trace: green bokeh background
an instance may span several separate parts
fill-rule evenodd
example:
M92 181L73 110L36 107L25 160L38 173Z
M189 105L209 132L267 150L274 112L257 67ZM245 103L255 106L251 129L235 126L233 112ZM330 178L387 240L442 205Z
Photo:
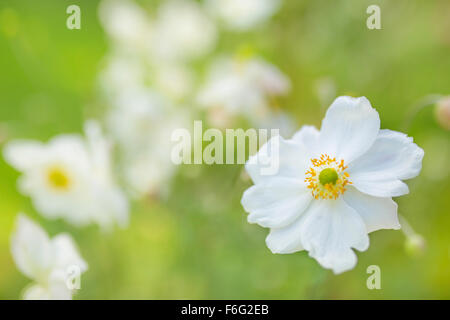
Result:
M11 257L9 241L17 212L23 211L36 220L52 235L66 230L72 234L90 268L82 277L82 288L75 299L92 299L339 299L450 298L450 216L449 133L436 124L432 107L421 110L405 130L406 117L421 98L430 94L450 94L450 2L412 0L384 1L323 1L285 0L282 8L268 24L242 34L223 32L216 52L231 52L243 46L251 48L284 71L292 80L292 92L279 103L287 111L292 113L298 126L311 123L319 126L325 111L314 90L317 80L325 77L335 80L338 95L367 96L380 114L383 128L405 131L425 150L424 168L420 176L409 182L410 194L397 199L399 211L428 242L422 255L409 255L404 247L405 238L401 231L383 230L371 234L369 251L358 253L358 264L355 269L337 276L321 267L304 252L290 255L272 255L263 242L268 230L246 223L246 215L240 204L241 194L251 183L232 178L240 173L242 166L183 166L174 180L170 197L162 202L150 198L133 204L130 228L103 235L96 227L77 229L61 221L44 220L33 208L29 199L17 192L16 183L19 174L0 158L0 299L19 299L22 290L30 281L17 270ZM0 143L17 138L48 139L56 134L81 131L84 118L98 115L97 74L109 44L97 18L98 1L86 0L1 0L0 5ZM82 12L82 30L66 29L66 9L69 4L79 4ZM368 30L366 9L371 3L381 6L382 30ZM368 290L366 268L373 263L381 268L381 290ZM150 10L155 7L155 1L140 1ZM212 56L198 63L208 62Z

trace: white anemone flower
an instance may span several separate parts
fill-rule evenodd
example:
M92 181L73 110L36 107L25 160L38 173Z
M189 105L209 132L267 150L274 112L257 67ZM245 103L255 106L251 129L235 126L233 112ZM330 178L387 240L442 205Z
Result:
M47 143L42 143L37 141L21 140L13 141L7 144L4 149L4 157L9 164L22 173L18 183L19 190L24 194L30 196L35 207L44 217L52 219L61 218L76 226L83 226L94 223L105 229L109 229L116 223L121 226L125 226L128 221L128 202L124 195L115 183L112 175L110 147L110 142L103 137L99 125L93 121L88 121L85 126L86 138L75 134L71 135L67 134L56 136Z
M76 246L71 236L67 234L59 234L50 239L46 232L38 225L23 214L19 214L16 224L16 229L11 238L11 250L14 261L20 271L26 276L35 282L24 291L23 298L29 300L66 300L71 299L74 290L81 279L75 279L88 269L87 264L80 255Z
M176 110L162 95L144 88L136 89L122 92L116 101L115 105L108 115L108 120L110 131L118 143L122 157L122 167L125 181L131 192L136 198L151 194L159 194L167 192L166 188L169 180L175 172L176 168L170 157L172 145L171 140L171 134L174 129L187 127L187 121L182 110Z
M380 120L377 112L366 98L338 97L328 109L320 131L311 126L304 126L289 141L277 136L279 155L273 152L272 141L263 146L246 164L246 168L254 183L243 195L242 205L249 214L248 221L271 229L265 243L272 252L286 254L305 250L325 268L331 269L337 274L351 269L356 265L357 259L354 249L365 251L369 245L368 233L381 229L400 229L397 214L397 205L391 198L409 193L408 187L402 180L410 179L418 175L421 169L424 152L405 134L389 130L380 130ZM258 163L258 156L275 161L279 164L279 171L273 175L263 175L261 169L262 165Z
M215 45L217 36L214 24L198 3L190 0L170 0L163 3L158 11L157 17L154 23L152 46L151 52L157 61L189 60L197 58L210 52Z
M280 5L280 0L207 0L207 6L211 13L224 23L228 28L234 31L246 31L268 20L278 9Z
M231 117L241 115L250 119L261 121L271 115L270 108L270 101L273 97L285 94L290 90L290 81L279 69L259 58L247 59L222 58L216 60L211 67L206 84L201 88L197 98L199 104L202 108L207 109L213 114L219 109L222 115L228 114Z

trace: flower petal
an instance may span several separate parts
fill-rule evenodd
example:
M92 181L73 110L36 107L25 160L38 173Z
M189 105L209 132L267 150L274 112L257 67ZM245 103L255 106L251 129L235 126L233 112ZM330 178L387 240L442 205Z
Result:
M280 135L272 138L265 144L261 147L257 154L250 157L245 166L247 171L255 184L276 177L283 177L304 180L304 176L309 164L309 158L305 149L301 144L293 140L285 140Z
M398 205L390 198L385 198L375 197L362 193L355 188L350 186L344 194L343 197L345 202L357 212L363 219L368 233L382 229L400 229L401 227L398 220L397 211Z
M23 171L28 169L34 166L43 157L43 153L44 145L39 142L23 140L17 140L8 143L4 148L3 152L6 162L8 163L17 170Z
M53 264L53 253L48 236L42 228L23 214L18 215L16 229L11 238L11 249L13 258L19 270L25 275L34 280L40 280L45 278Z
M59 269L65 270L69 267L75 266L79 268L81 272L87 271L87 264L80 255L76 245L72 237L68 234L62 233L54 237L51 241L55 257L55 263L54 267Z
M29 286L24 290L23 295L23 299L26 300L49 300L51 299L50 295L51 295L48 289L38 284L34 284Z
M301 143L310 154L315 154L317 151L319 145L320 133L314 126L304 125L300 130L296 132L292 138L295 141Z
M288 254L304 250L301 240L301 236L300 232L302 223L306 213L304 213L296 220L291 224L285 227L281 228L272 228L269 234L266 238L266 244L273 254Z
M369 240L364 222L354 209L350 208L341 198L336 200L324 200L314 201L306 213L300 227L301 243L308 252L310 256L315 258L323 267L331 269L337 274L352 269L356 264L357 258L352 248L362 251L366 250L369 245Z
M349 165L348 171L350 175L353 185L361 191L374 196L385 197L399 196L408 193L408 186L399 180L412 178L418 175L421 169L424 151L413 143L413 139L402 133L389 130L381 130L376 140L372 146L365 154Z
M377 111L371 107L370 102L364 97L354 98L346 96L336 98L328 110L325 117L322 122L320 137L320 143L321 151L339 159L344 159L345 163L348 164L366 152L371 147L377 136L380 126L380 119Z
M249 213L248 218L248 223L256 223L264 227L275 228L283 227L293 222L308 206L312 198L311 194L308 190L303 182L295 179L281 178L275 178L268 181L254 185L245 191L241 201L244 208Z

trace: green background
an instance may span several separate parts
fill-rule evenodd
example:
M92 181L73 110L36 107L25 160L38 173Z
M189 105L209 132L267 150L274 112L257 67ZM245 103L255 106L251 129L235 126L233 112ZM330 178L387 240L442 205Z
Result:
M30 199L18 193L16 183L19 174L0 158L0 299L19 299L22 290L30 281L17 270L11 257L9 241L17 212L23 211L36 220L52 235L66 230L73 235L90 269L82 276L82 288L75 299L280 299L339 299L450 298L450 216L449 133L436 124L432 106L417 113L409 127L405 128L406 119L418 101L430 94L450 94L450 1L440 1L311 1L285 0L282 8L267 24L247 33L222 32L216 53L233 51L245 45L276 65L288 75L293 83L291 93L279 102L283 109L293 114L297 125L312 124L319 126L325 111L317 96L315 87L318 79L329 78L335 82L338 95L366 96L380 114L382 127L407 132L426 151L421 176L409 182L410 194L397 199L399 211L427 241L423 254L411 255L404 249L405 238L401 231L383 230L370 235L371 245L367 252L358 253L358 264L355 269L337 276L321 267L304 252L288 255L272 255L264 242L268 230L246 223L246 215L240 204L241 194L251 183L235 178L241 173L242 166L182 166L172 184L172 192L167 200L146 199L133 203L130 228L103 235L96 227L77 229L61 221L44 220L32 207ZM81 131L84 118L99 115L97 80L102 58L108 50L108 41L97 19L97 1L65 1L1 0L0 5L0 143L17 138L31 138L45 141L56 134ZM66 29L66 9L69 4L79 4L82 14L82 30ZM366 7L377 3L381 8L382 30L369 30L366 26ZM381 268L381 290L368 290L366 268L373 263ZM149 10L155 7L155 1L141 2ZM208 62L212 55L199 63Z

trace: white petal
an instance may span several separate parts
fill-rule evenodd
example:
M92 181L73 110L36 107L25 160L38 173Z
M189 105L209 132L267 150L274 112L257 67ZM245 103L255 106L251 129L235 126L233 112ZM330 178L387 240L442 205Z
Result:
M257 153L248 160L245 167L247 171L254 183L265 181L274 177L296 178L303 181L309 162L309 158L307 152L303 146L296 141L292 140L286 140L279 136L277 136L270 139L267 143L263 145ZM267 170L272 167L275 170Z
M321 151L339 159L344 159L345 163L348 164L366 152L371 147L377 136L380 126L380 119L377 111L371 107L370 102L364 97L355 98L344 96L337 98L329 108L322 122L320 137L320 143Z
M408 193L408 187L400 180L413 178L418 175L421 169L424 151L415 144L412 139L403 133L387 130L381 130L376 140L370 149L362 156L349 165L348 171L353 185L361 191L370 194L374 196L385 197L399 196Z
M63 272L58 270L58 271L52 273L46 281L44 285L38 284L34 284L25 289L23 296L24 300L72 300L72 290L70 290L66 283L66 278Z
M42 159L43 153L44 145L38 142L22 140L17 140L9 143L5 146L3 151L5 160L12 166L16 169L22 171L26 170L32 167Z
M50 293L48 289L38 284L34 284L26 288L23 294L23 299L26 300L50 300Z
M296 132L292 138L294 140L302 144L310 154L315 154L319 146L320 132L313 126L304 125L300 130Z
M60 268L66 270L67 268L75 266L79 268L81 272L87 271L87 264L80 255L77 247L71 236L68 234L59 234L51 240L55 258L54 268Z
M266 246L270 249L272 253L279 254L288 254L304 250L301 240L301 236L300 232L303 221L307 213L305 211L300 217L291 224L285 227L281 228L272 228L269 234L266 238Z
M354 186L360 191L367 194L378 197L395 197L407 194L409 193L409 189L406 184L399 180L380 180L376 181L364 180L358 180L350 178Z
M397 204L390 198L386 198L374 197L360 192L355 188L350 186L344 194L343 197L345 202L357 212L363 219L368 233L382 229L400 229L400 226L397 214Z
M19 214L16 224L16 229L11 238L11 249L13 258L19 270L28 277L35 280L40 280L46 277L53 263L53 257L52 250L48 236L43 229L28 218L24 214Z
M53 270L48 279L48 286L51 300L72 300L72 294L73 290L69 286L74 284L72 281L72 277L77 277L79 274L72 274L73 270L67 269L68 270L58 269Z
M352 248L362 251L366 250L369 244L369 240L364 222L354 209L350 207L340 198L336 200L320 200L312 202L311 206L306 212L300 227L301 242L311 257L314 257L323 267L331 269L337 274L352 269L356 264L357 258Z
M245 210L250 213L247 220L251 223L257 223L264 227L276 228L283 227L293 222L307 207L312 199L312 195L308 190L303 182L298 180L285 178L275 178L268 181L254 185L245 191L241 202Z

